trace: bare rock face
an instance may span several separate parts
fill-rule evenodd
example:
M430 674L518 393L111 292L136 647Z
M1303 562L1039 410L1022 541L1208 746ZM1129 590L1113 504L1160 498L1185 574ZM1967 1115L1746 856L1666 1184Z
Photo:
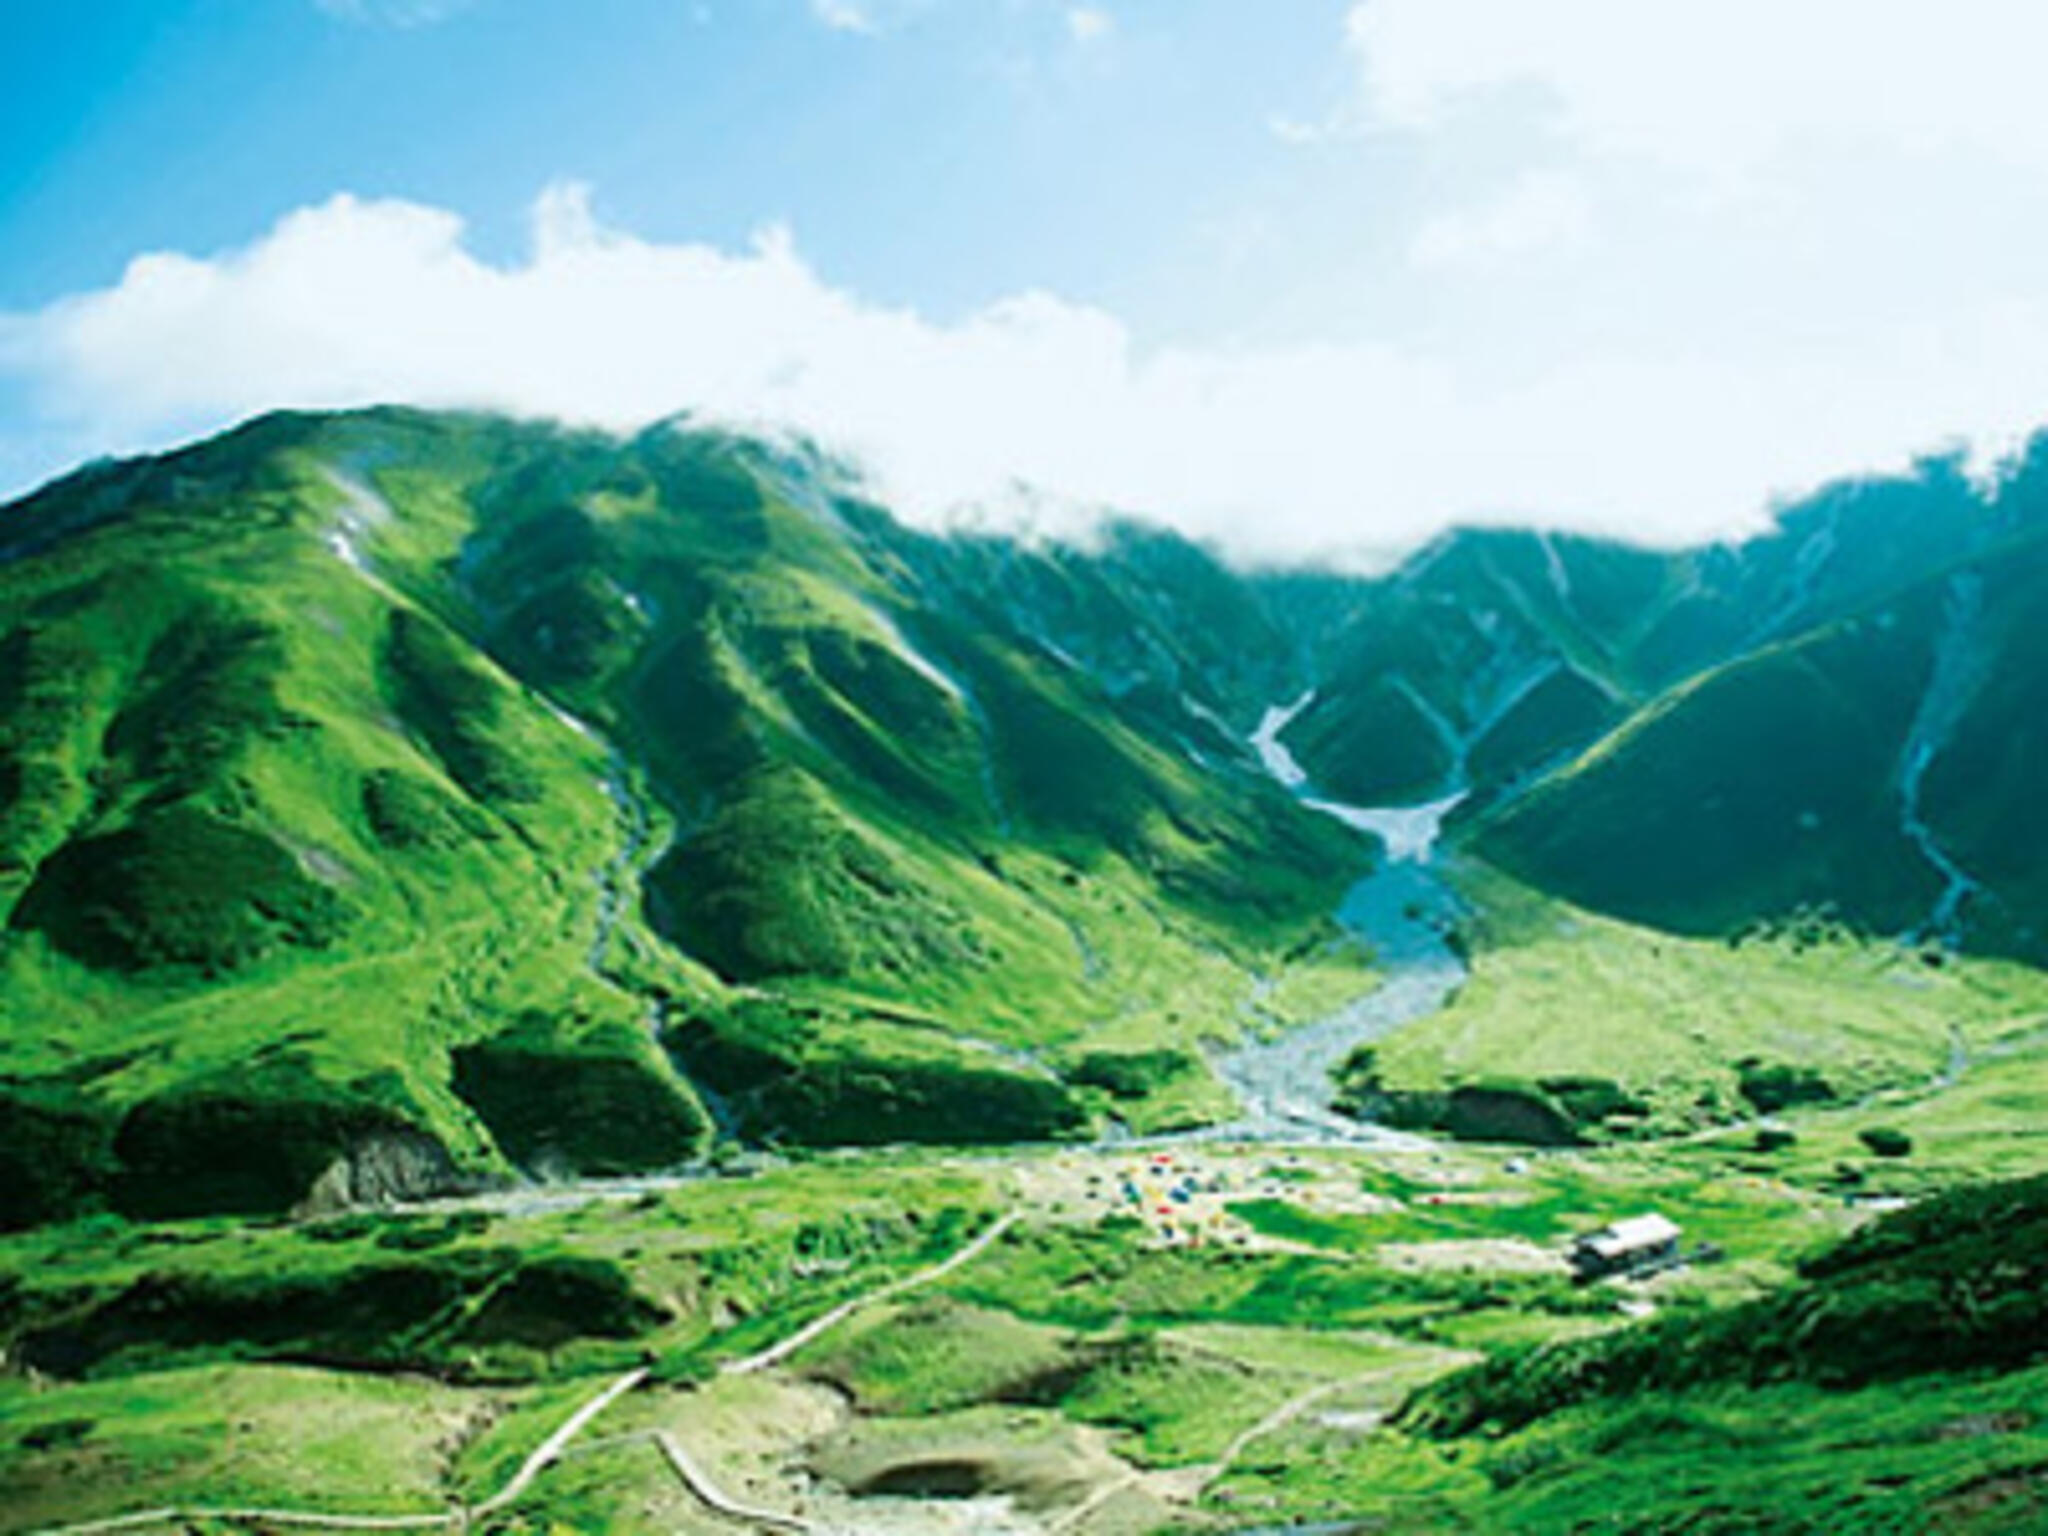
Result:
M431 1136L415 1131L377 1131L359 1139L317 1178L293 1213L299 1216L320 1216L351 1209L459 1194L471 1187L454 1166L444 1147Z

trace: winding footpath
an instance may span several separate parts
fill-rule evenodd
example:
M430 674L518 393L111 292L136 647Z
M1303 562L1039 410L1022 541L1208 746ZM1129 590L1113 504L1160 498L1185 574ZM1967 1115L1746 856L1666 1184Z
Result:
M971 1262L1016 1224L1022 1213L1013 1211L1004 1215L979 1236L949 1258L925 1270L857 1296L826 1313L785 1339L755 1354L724 1363L720 1373L735 1376L751 1374L774 1367L865 1308L935 1282Z
M827 1536L830 1528L799 1516L743 1503L729 1494L709 1477L672 1432L657 1430L650 1437L688 1492L713 1513L758 1529L792 1532L797 1536Z
M1286 1427L1318 1403L1348 1391L1363 1388L1388 1376L1384 1368L1361 1374L1323 1381L1283 1402L1265 1416L1233 1437L1213 1461L1161 1476L1134 1469L1098 1487L1089 1497L1061 1513L1046 1526L1047 1536L1078 1530L1093 1516L1120 1497L1166 1480L1178 1480L1179 1486L1168 1500L1192 1506L1235 1467L1252 1445Z
M624 1374L580 1407L524 1461L507 1484L496 1494L473 1508L472 1515L486 1515L515 1502L544 1470L558 1460L569 1445L596 1417L620 1397L642 1385L650 1372L642 1366Z
M441 1512L400 1515L362 1515L254 1507L167 1505L107 1518L34 1529L25 1536L84 1536L200 1522L353 1531L462 1530L516 1502L548 1468L561 1460L592 1422L621 1398L645 1385L650 1373L644 1365L621 1374L580 1404L520 1465L498 1492L474 1506L455 1505ZM951 1256L913 1274L860 1293L769 1348L724 1365L726 1375L745 1375L771 1368L863 1309L943 1279L974 1260L1017 1223L1022 1213L1011 1210ZM653 1443L690 1494L713 1513L764 1530L792 1532L797 1536L825 1536L828 1528L798 1516L748 1505L717 1485L669 1430L656 1430L637 1436Z

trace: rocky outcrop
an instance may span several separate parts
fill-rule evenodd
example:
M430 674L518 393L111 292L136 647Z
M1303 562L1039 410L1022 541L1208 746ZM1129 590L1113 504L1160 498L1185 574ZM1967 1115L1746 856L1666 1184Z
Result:
M440 1143L424 1132L393 1130L370 1133L356 1141L319 1175L293 1212L298 1216L320 1216L350 1209L466 1193L474 1183L461 1175Z

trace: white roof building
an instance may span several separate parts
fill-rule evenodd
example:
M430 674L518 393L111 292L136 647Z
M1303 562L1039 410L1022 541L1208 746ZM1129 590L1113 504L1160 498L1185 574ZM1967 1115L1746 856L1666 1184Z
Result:
M1651 1213L1618 1221L1599 1231L1576 1239L1577 1245L1590 1250L1603 1259L1616 1260L1630 1253L1663 1246L1675 1241L1682 1234L1679 1226L1659 1214Z
M1662 1214L1651 1213L1618 1221L1598 1231L1575 1237L1568 1259L1578 1279L1584 1281L1615 1276L1639 1276L1674 1266L1681 1261L1677 1244L1682 1230Z

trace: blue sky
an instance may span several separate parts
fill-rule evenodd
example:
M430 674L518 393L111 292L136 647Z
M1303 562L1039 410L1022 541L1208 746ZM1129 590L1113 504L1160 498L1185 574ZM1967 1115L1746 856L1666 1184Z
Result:
M1105 503L1161 517L1257 558L1385 558L1453 520L1524 520L1671 541L1751 526L1776 497L1962 438L1993 453L2048 417L2048 124L2028 62L2048 49L2048 19L2022 0L1716 0L1092 0L10 0L0 30L0 490L19 489L85 455L161 446L272 405L477 404L625 427L680 409L815 433L860 458L906 514L1082 525Z
M1301 157L1268 130L1270 117L1317 112L1343 90L1342 3L1296 3L1277 27L1261 5L1158 0L1106 8L1005 0L870 5L872 31L828 24L807 0L485 0L446 4L331 0L14 0L0 15L0 56L15 61L0 101L0 304L16 310L113 279L138 250L210 251L247 242L285 210L346 192L405 198L461 211L480 253L509 258L524 241L526 208L541 188L564 177L594 185L604 215L645 238L738 244L763 223L788 223L820 270L880 302L917 304L946 317L1020 289L1043 287L1174 327L1233 327L1256 319L1259 303L1222 315L1243 228L1302 171Z

